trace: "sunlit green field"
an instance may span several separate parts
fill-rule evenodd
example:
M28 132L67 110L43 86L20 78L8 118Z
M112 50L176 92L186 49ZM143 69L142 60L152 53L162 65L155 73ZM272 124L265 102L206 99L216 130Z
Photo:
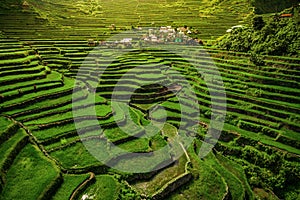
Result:
M16 37L24 39L84 39L90 38L97 39L103 39L117 32L130 29L133 27L150 27L169 26L178 27L186 25L197 29L200 33L199 38L206 40L213 40L224 34L227 29L234 25L240 24L244 24L247 16L251 10L248 1L210 1L204 0L200 1L166 0L161 1L145 0L136 0L132 1L120 0L115 1L111 0L99 0L77 1L72 0L60 1L40 0L42 1L28 0L28 4L34 7L35 13L32 13L32 9L23 9L20 13L18 4L23 2L15 0L3 5L0 22L5 24L5 32ZM113 23L116 27L116 31L111 32L110 27ZM26 33L22 32L26 29Z
M190 46L175 44L169 51L158 46L142 49L134 46L122 55L117 53L126 47L120 46L115 49L103 45L95 54L94 46L88 45L87 39L102 40L134 27L157 27L164 26L181 27L185 25L201 31L197 36L210 44L233 25L246 23L251 10L247 1L171 1L138 0L134 1L112 0L67 1L28 0L29 7L22 5L23 1L6 1L0 7L0 28L1 32L0 51L0 199L150 199L299 199L300 159L300 88L299 57L263 55L261 59L266 63L262 65L253 64L250 53L228 51L212 46ZM221 134L212 151L204 159L198 156L205 139L210 133L211 121L216 120L214 111L221 112L225 110L226 114ZM113 95L117 95L122 103L129 90L134 91L129 103L113 106ZM132 162L136 167L149 168L154 171L137 173L119 170L122 166L132 168ZM97 158L84 145L101 146L103 151L97 152L98 158L108 157L106 162ZM192 142L188 145L177 142L176 137L194 136ZM180 91L185 89L184 84L188 84L194 95L179 97ZM151 125L151 121L158 123L166 120L159 130ZM216 71L220 73L222 84L212 76ZM226 103L219 93L223 88L226 93ZM167 161L171 161L161 169L156 168ZM190 52L184 58L176 54ZM175 157L176 151L183 151L180 157ZM213 97L218 109L213 109ZM96 120L90 116L92 110L95 114ZM115 24L116 30L111 30L111 24ZM115 145L120 151L113 149L111 144ZM130 153L140 153L130 158Z

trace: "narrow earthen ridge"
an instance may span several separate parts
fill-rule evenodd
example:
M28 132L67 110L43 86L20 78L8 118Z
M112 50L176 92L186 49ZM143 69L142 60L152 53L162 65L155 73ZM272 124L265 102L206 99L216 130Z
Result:
M83 190L88 183L95 179L95 174L92 172L90 172L90 177L87 179L82 183L73 191L71 196L70 199L71 200L75 200L78 195L79 195L81 190Z
M167 183L159 190L151 196L151 199L155 199L154 200L158 199L162 199L175 190L181 186L185 184L192 179L192 175L190 171L188 170L188 166L191 161L186 150L181 142L179 142L179 143L183 150L186 156L187 160L185 167L185 173L184 173L179 176L178 176L171 180Z

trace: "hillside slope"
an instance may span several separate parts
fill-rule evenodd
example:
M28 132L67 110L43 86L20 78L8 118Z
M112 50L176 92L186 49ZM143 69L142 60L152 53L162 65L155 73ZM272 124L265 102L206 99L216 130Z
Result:
M10 37L19 37L23 39L35 39L39 38L48 39L52 38L61 39L84 39L91 38L102 39L107 37L112 34L109 28L111 24L115 24L117 31L124 30L139 26L147 27L154 26L172 26L176 27L185 25L200 30L199 38L206 40L214 39L224 34L227 29L232 26L243 22L243 20L252 10L248 0L236 1L238 0L220 0L210 1L204 0L200 1L190 0L186 1L178 0L152 1L154 0L136 0L132 1L120 0L111 0L107 1L103 0L76 1L72 0L61 1L55 0L42 0L38 1L32 0L27 1L30 6L22 6L23 1L19 0L5 1L0 6L0 30Z
M300 193L300 59L296 57L262 55L253 63L253 54L207 46L205 51L201 46L174 44L172 51L157 47L140 49L134 44L130 47L120 44L104 42L99 45L99 52L92 51L96 47L85 39L102 40L121 31L140 26L192 26L200 32L199 37L206 40L212 40L220 36L232 25L241 24L252 11L247 0L164 0L86 0L61 0L27 0L28 4L23 6L23 0L2 0L0 7L0 23L1 37L9 37L0 40L0 156L0 199L69 199L74 195L76 200L81 198L108 199L207 199L211 200L238 199L299 199ZM214 116L213 98L217 103L216 110L226 110L225 122L219 139L212 152L203 159L198 157L204 138L208 135ZM190 145L179 146L185 153L177 159L174 155L178 149L172 149L177 135L196 137ZM133 163L137 167L149 167L154 173L128 173L118 169L123 165L128 166ZM118 94L123 100L133 88L134 92L127 105L112 107L112 94ZM166 116L166 122L161 129L150 134L143 129L153 120L162 121ZM191 85L195 96L190 96L186 92L180 100L177 95L185 85L184 79ZM104 161L96 158L85 144L103 148L96 154L108 159ZM144 156L134 156L114 150L111 143L129 153L138 153ZM167 161L172 161L162 170L156 171L157 167ZM91 108L96 112L96 126L90 114ZM119 56L118 50L128 48L128 53ZM222 81L214 78L215 70L222 76ZM226 90L226 104L219 91ZM155 153L165 147L165 151L157 158ZM178 56L187 52L191 52L185 58ZM95 103L88 103L92 98Z

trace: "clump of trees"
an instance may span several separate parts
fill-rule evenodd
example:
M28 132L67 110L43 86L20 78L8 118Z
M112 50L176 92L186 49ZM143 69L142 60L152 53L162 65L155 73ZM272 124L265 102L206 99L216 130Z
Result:
M280 15L274 15L265 22L261 16L257 16L252 19L252 24L248 27L241 28L235 29L231 32L222 37L218 42L217 46L229 50L233 51L246 52L251 52L254 54L280 55L300 55L300 25L295 16L294 17L284 18L280 17Z
M237 159L244 165L245 173L249 179L249 183L252 187L256 187L268 189L272 190L280 199L296 199L300 192L299 185L299 176L300 170L298 162L292 162L285 159L288 156L284 153L275 151L269 147L262 147L256 146L256 148L249 146L245 146L240 157L242 159Z
M255 9L255 13L257 14L272 13L279 12L285 9L290 7L295 6L299 3L298 0L251 0L251 4Z
M255 53L253 53L251 52L250 56L250 60L254 65L259 66L264 66L265 64L265 63L262 57Z

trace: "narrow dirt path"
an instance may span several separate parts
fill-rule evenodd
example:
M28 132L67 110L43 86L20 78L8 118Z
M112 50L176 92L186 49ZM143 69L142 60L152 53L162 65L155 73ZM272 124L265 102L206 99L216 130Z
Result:
M95 178L95 174L92 172L88 172L90 173L90 177L87 179L76 188L73 192L70 198L70 200L74 200L77 196L82 188L91 181Z

